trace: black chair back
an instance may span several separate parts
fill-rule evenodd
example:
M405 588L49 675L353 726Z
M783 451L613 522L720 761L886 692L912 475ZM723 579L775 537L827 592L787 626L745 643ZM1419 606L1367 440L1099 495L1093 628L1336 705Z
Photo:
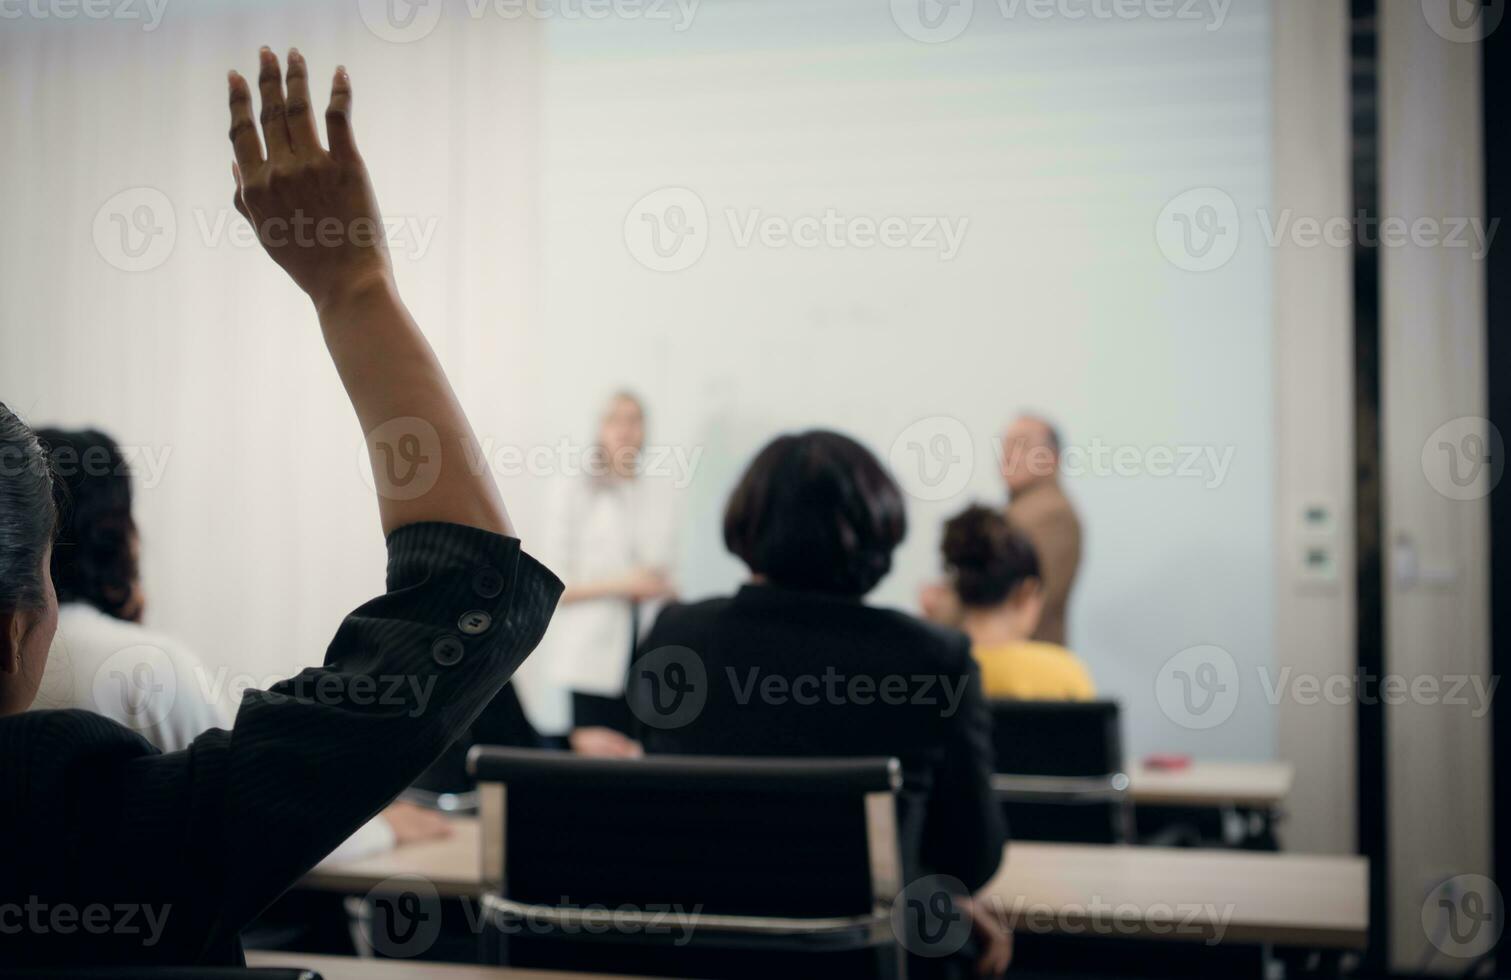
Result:
M1132 839L1132 812L1128 792L1129 780L1123 769L1120 713L1117 701L1052 701L1000 700L992 702L997 775L992 781L1015 839L1092 843L1125 843Z
M512 965L719 977L768 976L786 958L827 954L846 959L840 973L867 963L864 974L895 976L898 953L887 918L891 900L902 886L894 797L901 783L900 765L893 759L738 759L662 756L630 761L588 759L561 752L476 747L468 761L480 785L484 885L497 958ZM589 930L590 914L598 914L599 929Z

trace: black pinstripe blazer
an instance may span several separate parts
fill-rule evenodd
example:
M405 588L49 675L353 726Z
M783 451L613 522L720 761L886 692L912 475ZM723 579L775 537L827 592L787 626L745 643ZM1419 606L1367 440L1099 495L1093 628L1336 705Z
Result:
M520 550L519 541L469 527L434 523L402 527L388 538L387 592L352 612L339 627L321 668L310 668L266 691L247 691L231 731L210 730L183 751L162 755L139 736L102 717L82 711L39 711L0 719L0 962L8 966L107 963L241 963L239 931L296 879L403 790L485 707L541 638L562 588L555 576Z

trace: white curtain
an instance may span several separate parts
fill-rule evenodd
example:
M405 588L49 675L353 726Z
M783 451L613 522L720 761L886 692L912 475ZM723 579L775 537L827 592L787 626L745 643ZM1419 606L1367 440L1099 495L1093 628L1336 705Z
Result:
M259 44L305 52L320 95L336 63L347 64L355 87L355 126L388 219L405 221L392 248L402 291L451 374L483 438L512 443L533 438L539 382L531 367L539 262L535 211L539 22L465 17L457 3L425 38L402 44L378 36L355 2L301 2L168 4L156 28L141 20L27 14L0 22L0 168L7 232L0 241L0 398L35 425L97 426L113 434L134 456L149 624L186 641L214 668L261 682L319 661L341 615L382 588L385 555L372 496L359 465L360 431L327 358L310 304L261 251L234 230L245 225L232 209L225 74L233 66L255 81ZM512 512L527 535L537 510L529 480L506 486Z

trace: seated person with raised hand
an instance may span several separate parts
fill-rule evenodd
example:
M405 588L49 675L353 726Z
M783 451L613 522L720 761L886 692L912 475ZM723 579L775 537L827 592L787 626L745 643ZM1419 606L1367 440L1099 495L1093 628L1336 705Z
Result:
M904 871L910 880L929 873L953 876L974 892L990 880L1002 860L1005 832L992 790L991 720L965 636L896 611L865 605L862 600L890 570L893 551L907 532L902 491L873 455L854 440L834 432L816 431L778 437L758 453L731 496L724 517L724 544L750 568L751 581L731 597L667 606L640 647L648 653L662 647L689 647L701 660L707 679L707 698L699 714L676 727L644 727L645 752L738 756L897 757L904 769L898 821ZM969 908L981 945L978 962L982 976L1000 973L1010 959L1010 940L979 901ZM630 690L631 708L642 718L654 709L649 681L641 679ZM909 972L931 971L929 963L913 958ZM783 693L768 695L772 681Z
M1083 663L1069 650L1059 645L1032 640L1043 608L1044 594L1036 553L1028 537L1011 525L1000 511L973 505L946 523L941 546L949 584L962 614L957 624L971 639L972 651L981 668L984 689L987 697L1051 700L1088 700L1096 696L1091 677Z
M52 475L37 437L11 412L0 405L0 766L0 903L22 905L36 926L0 938L6 966L58 966L111 963L240 964L240 930L331 849L395 798L490 702L542 636L561 589L560 581L522 552L489 471L470 467L477 442L434 354L398 296L381 234L380 214L350 124L351 86L344 68L335 71L326 119L330 150L321 146L313 117L305 61L290 51L287 95L276 55L261 52L262 141L246 80L230 72L231 139L236 153L236 205L259 232L266 249L315 304L325 341L368 442L388 552L386 592L351 612L336 632L321 666L243 697L231 731L209 730L181 751L165 754L115 722L85 711L27 711L38 690L59 613L49 570L57 514ZM429 490L419 496L388 485L383 460L401 430L425 432ZM313 244L287 232L295 220L344 232Z

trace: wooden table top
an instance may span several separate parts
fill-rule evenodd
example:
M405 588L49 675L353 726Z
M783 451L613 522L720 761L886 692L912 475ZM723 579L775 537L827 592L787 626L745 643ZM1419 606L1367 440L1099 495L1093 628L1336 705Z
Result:
M1130 771L1130 792L1135 804L1209 807L1226 806L1273 808L1283 802L1289 794L1294 778L1294 767L1286 762L1247 763L1229 762L1193 762L1184 768L1175 770L1159 770L1140 765Z
M1155 939L1269 943L1326 948L1363 948L1368 928L1368 862L1358 857L1255 852L1019 842L1009 845L1002 869L985 890L994 906L1021 930L1134 936ZM442 896L472 896L480 892L479 830L476 818L457 817L452 837L313 871L300 882L303 888L359 894L383 887L387 880L402 875L423 875ZM389 886L403 889L403 878Z

